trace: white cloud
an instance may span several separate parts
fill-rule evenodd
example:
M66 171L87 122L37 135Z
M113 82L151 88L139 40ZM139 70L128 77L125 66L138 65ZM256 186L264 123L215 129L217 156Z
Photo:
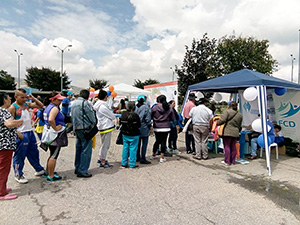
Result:
M12 51L15 47L24 54L21 63L24 72L26 66L47 66L60 71L60 53L53 48L53 44L62 47L72 43L72 48L64 54L64 67L75 85L87 88L89 79L107 79L112 85L121 82L132 84L135 78L142 80L153 78L162 81L170 81L172 77L171 67L175 65L181 66L185 51L185 45L190 46L193 38L201 38L206 31L210 38L217 38L235 33L244 37L253 36L258 39L270 39L270 52L279 63L279 71L273 75L289 80L291 73L291 62L290 53L294 54L296 58L294 72L295 78L298 70L298 33L300 17L299 10L300 3L296 0L285 1L281 0L274 1L268 0L261 1L255 0L234 0L230 1L210 0L130 0L135 8L135 14L132 20L134 25L129 30L121 31L117 29L127 21L121 21L100 10L90 8L80 1L59 0L51 0L47 6L48 11L41 9L37 11L35 20L30 29L17 27L9 21L0 18L0 26L5 27L5 32L0 30L0 43L5 43L0 50L1 58L0 67L14 75L17 71L16 53ZM29 37L33 36L40 37L37 45L21 37ZM14 35L9 32L16 33L23 36Z

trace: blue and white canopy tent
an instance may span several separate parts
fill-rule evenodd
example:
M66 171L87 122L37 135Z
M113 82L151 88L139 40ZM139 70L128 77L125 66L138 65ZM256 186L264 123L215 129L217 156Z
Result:
M243 90L252 86L255 86L258 91L258 99L259 109L261 116L262 124L262 128L263 134L267 134L267 88L285 88L289 89L300 90L300 85L281 79L277 78L258 72L247 69L243 69L223 76L189 86L187 92L185 96L185 101L191 91L198 91L217 92L234 93L238 93L239 90ZM267 150L266 152L267 169L270 175L271 177L270 157L269 152ZM268 139L267 135L264 135L265 150L269 148Z

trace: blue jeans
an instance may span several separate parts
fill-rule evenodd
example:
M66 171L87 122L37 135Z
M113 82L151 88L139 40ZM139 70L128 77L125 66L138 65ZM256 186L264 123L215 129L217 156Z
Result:
M148 140L149 137L148 136L146 137L139 137L139 140L137 154L137 159L141 161L141 162L145 162L146 160L146 154L147 150ZM141 148L142 145L142 150Z
M33 131L29 131L27 132L22 132L23 136L23 141L18 138L17 139L17 148L14 153L13 162L13 166L15 174L15 176L19 176L23 175L24 162L26 157L37 173L38 172L44 170L44 168L40 165L39 158L39 151L37 147L37 144L35 136Z
M121 162L123 166L126 166L128 164L130 168L134 168L136 164L136 158L138 146L139 140L139 136L128 136L123 134L123 147L122 156L122 160ZM128 161L128 157L130 157L129 164Z
M251 156L257 156L257 139L259 138L252 138L251 141Z
M76 139L76 144L75 163L75 169L78 173L83 174L87 173L89 168L91 159L92 151L92 139L90 140L86 140L83 133L85 131L81 130L77 130L75 131Z
M193 135L189 135L187 131L185 134L185 138L186 150L188 152L193 152L197 151L195 149L195 144L194 140ZM185 125L189 119L185 118L184 123ZM191 142L192 144L192 149L191 146Z

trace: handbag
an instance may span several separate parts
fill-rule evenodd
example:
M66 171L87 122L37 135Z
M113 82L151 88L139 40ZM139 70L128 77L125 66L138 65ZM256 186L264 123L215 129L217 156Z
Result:
M90 118L86 115L87 118L91 124L88 128L85 129L83 126L84 132L84 136L86 140L91 140L98 132L97 121L94 125L91 121ZM82 112L83 110L82 119L84 125L84 120L83 120L85 112L84 107L84 102L83 100L82 107Z
M117 145L123 145L123 136L122 131L120 131L117 137L116 142Z
M218 136L223 136L224 134L224 130L228 122L234 118L237 114L239 112L236 112L233 116L224 123L220 125L219 124L218 131Z

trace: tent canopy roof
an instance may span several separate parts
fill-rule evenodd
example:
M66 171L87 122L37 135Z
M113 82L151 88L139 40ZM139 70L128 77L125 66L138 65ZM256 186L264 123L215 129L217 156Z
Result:
M123 83L119 83L121 84L114 85L114 90L117 94L122 96L137 95L142 94L149 95L150 93L150 92L133 86Z
M269 88L276 88L276 87L292 89L296 89L300 90L300 85L296 84L292 82L277 78L258 72L247 69L243 69L223 76L206 81L191 85L188 88L189 91L205 91L220 92L235 93L241 89L245 89L251 86L256 86L263 85Z

